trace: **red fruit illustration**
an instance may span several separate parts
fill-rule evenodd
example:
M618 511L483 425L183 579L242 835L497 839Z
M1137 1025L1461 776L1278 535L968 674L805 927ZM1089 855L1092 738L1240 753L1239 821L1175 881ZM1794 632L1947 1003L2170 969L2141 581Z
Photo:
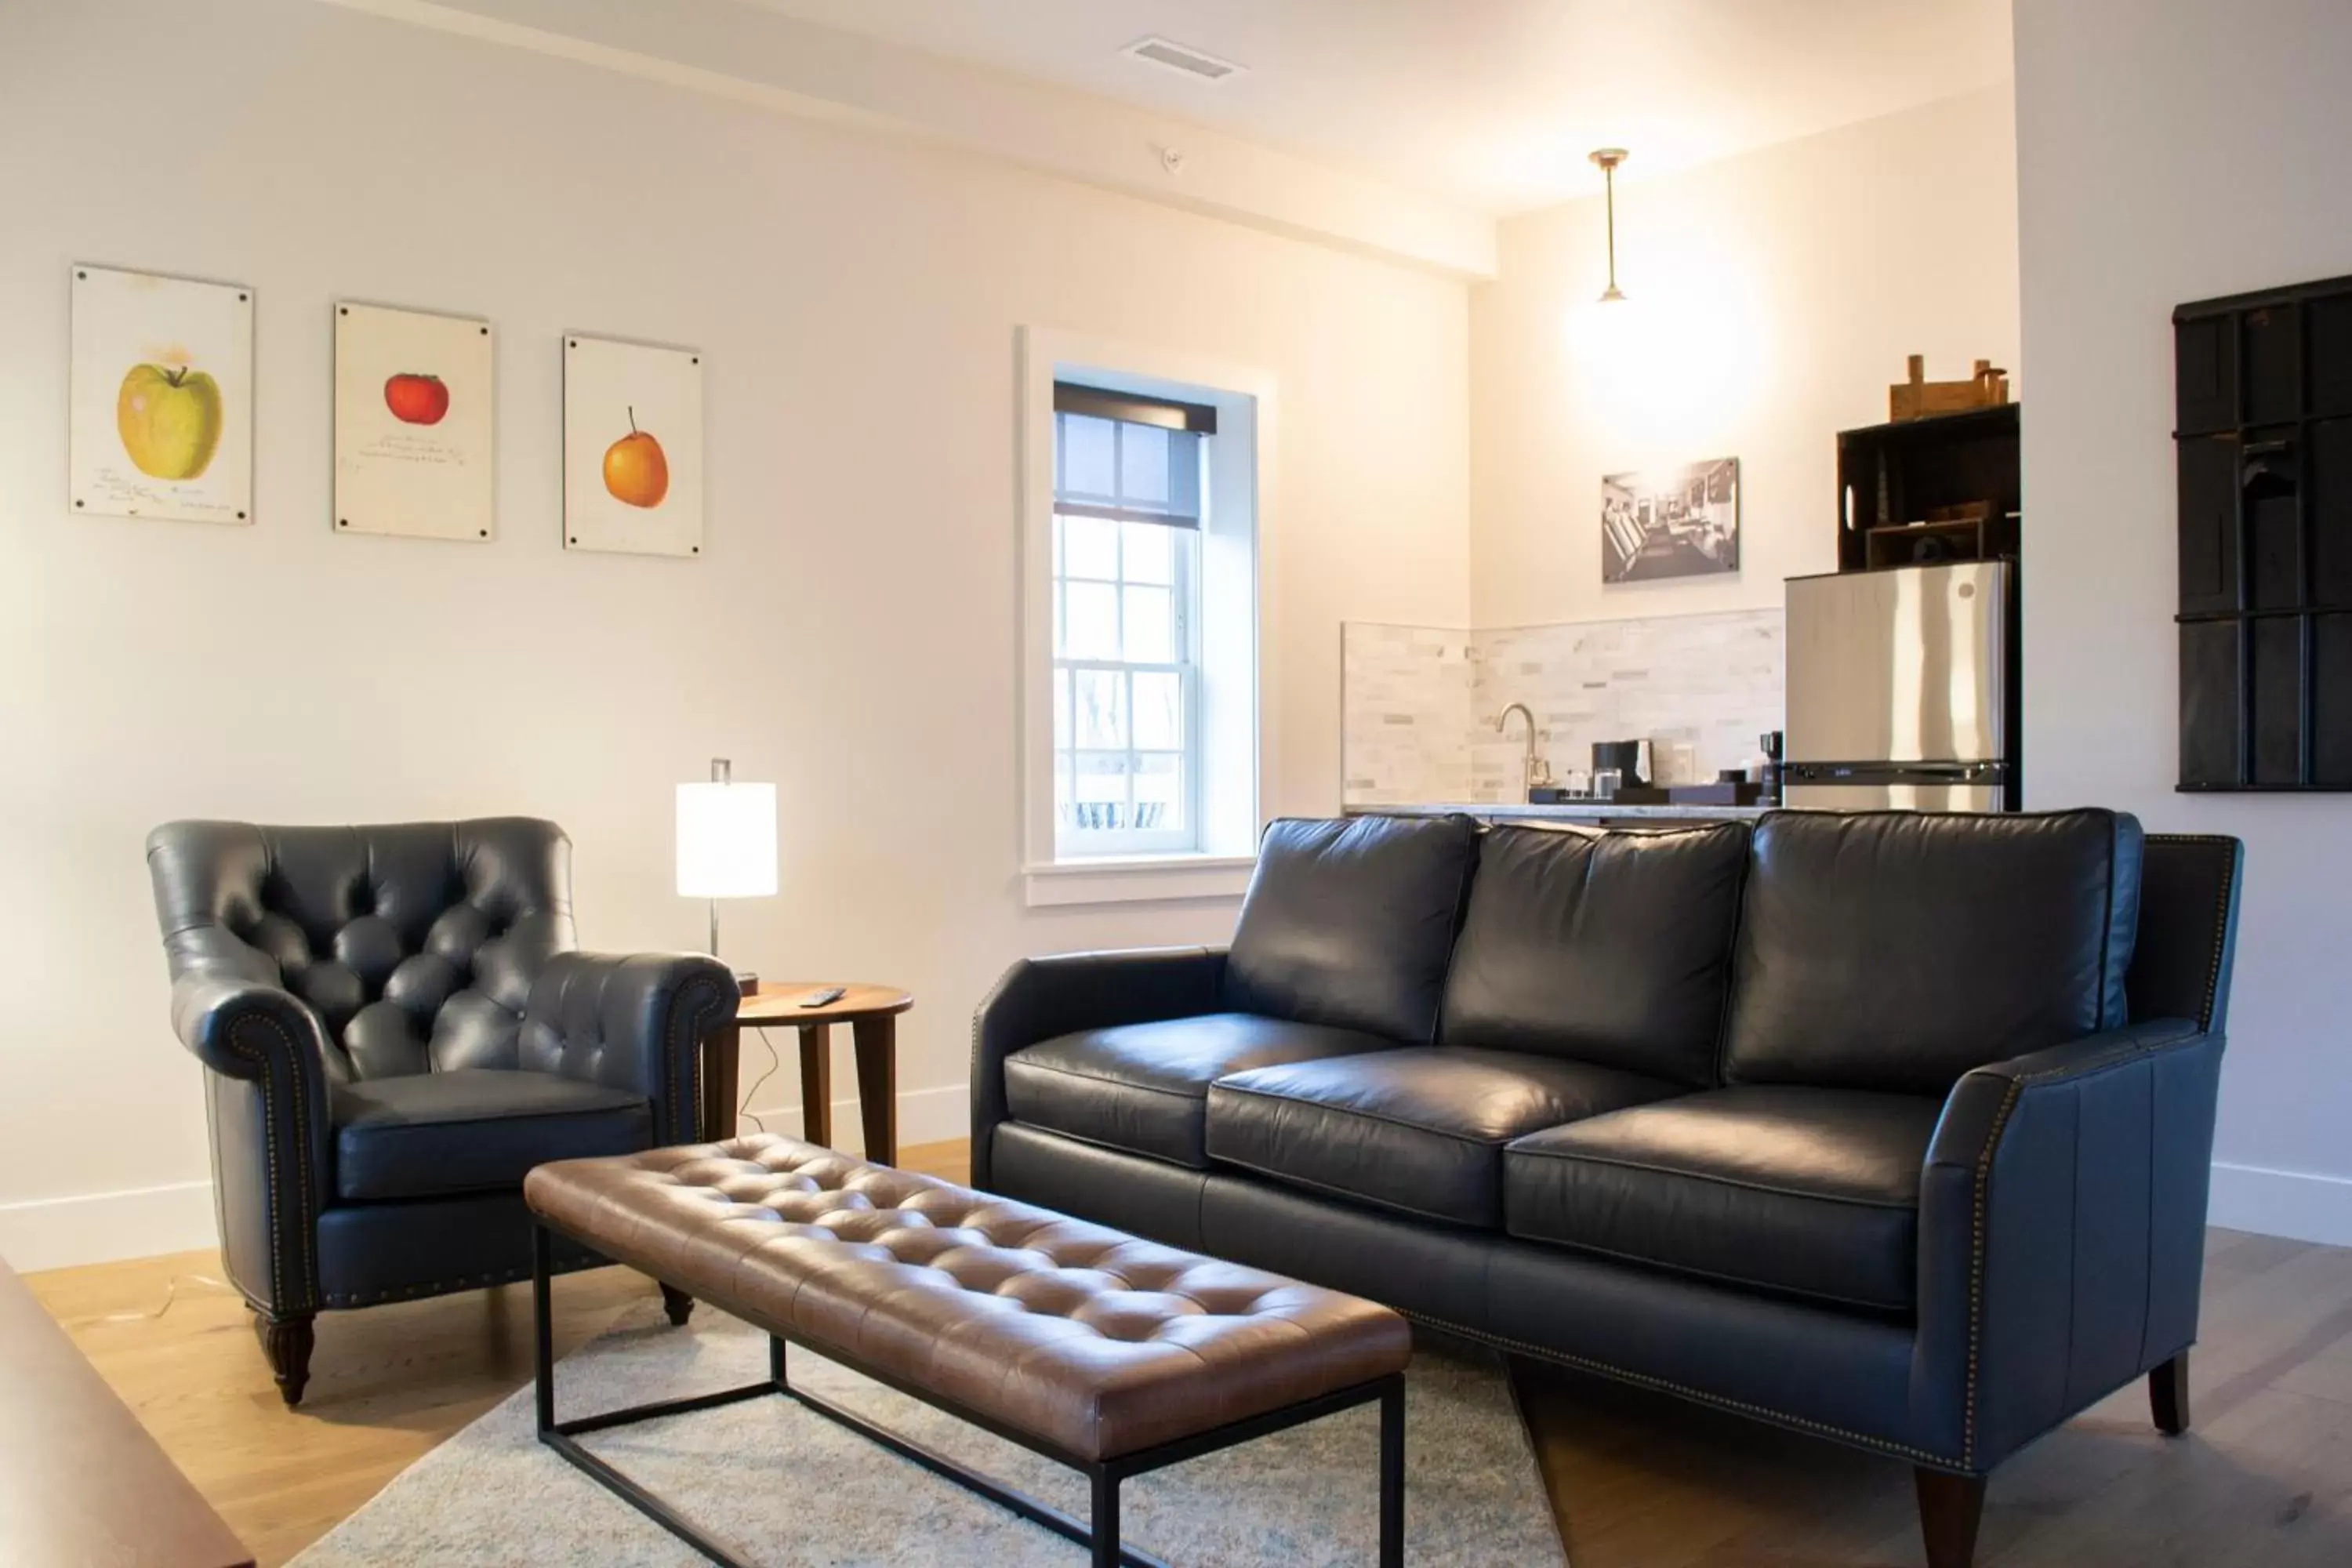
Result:
M384 384L384 400L390 411L404 423L426 426L436 424L445 416L449 405L449 392L445 383L436 376L425 374L404 373L390 377Z

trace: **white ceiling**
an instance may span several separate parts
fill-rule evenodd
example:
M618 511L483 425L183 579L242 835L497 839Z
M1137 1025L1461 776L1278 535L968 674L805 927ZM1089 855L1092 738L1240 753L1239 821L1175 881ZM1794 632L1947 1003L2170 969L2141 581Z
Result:
M2010 0L751 0L801 19L1044 79L1371 174L1486 212L1511 213L1591 193L1599 182L1583 155L1599 145L1624 145L1634 154L1622 179L1702 163L2006 81L2011 74ZM1200 82L1119 53L1123 47L1153 33L1250 68L1220 83Z

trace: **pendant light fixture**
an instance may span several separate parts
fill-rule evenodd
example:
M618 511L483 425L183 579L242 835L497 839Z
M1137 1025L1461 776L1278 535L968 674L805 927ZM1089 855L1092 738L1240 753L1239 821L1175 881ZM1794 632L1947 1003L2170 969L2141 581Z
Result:
M1599 301L1603 303L1622 301L1625 297L1617 285L1614 268L1613 171L1630 156L1626 150L1619 148L1604 148L1589 153L1590 161L1601 168L1604 174L1608 250L1608 284Z

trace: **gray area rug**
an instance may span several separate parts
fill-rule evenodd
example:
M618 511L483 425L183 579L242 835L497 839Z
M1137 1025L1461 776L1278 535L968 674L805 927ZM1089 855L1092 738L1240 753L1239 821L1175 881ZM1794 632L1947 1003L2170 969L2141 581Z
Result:
M660 1495L705 1531L761 1565L987 1564L992 1568L1071 1568L1087 1562L1086 1552L782 1398L762 1399L590 1436L583 1444ZM424 1563L457 1568L512 1563L688 1568L705 1561L535 1440L528 1386L411 1467L363 1508L295 1560L299 1568ZM1124 1543L1186 1568L1373 1563L1376 1542L1377 1407L1366 1406L1129 1481L1121 1492ZM1501 1369L1492 1360L1423 1348L1411 1366L1408 1394L1408 1561L1419 1564L1565 1564L1540 1481ZM563 1418L756 1381L766 1373L766 1337L704 1305L686 1331L668 1328L651 1299L558 1365L558 1414ZM1089 1506L1084 1478L796 1348L789 1360L793 1381L1083 1519Z

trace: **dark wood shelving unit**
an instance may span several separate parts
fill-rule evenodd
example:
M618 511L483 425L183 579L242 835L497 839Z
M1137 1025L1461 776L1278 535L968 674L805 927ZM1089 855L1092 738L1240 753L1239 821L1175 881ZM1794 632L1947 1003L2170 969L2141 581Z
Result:
M2179 675L2179 788L2184 791L2352 791L2352 277L2185 304L2175 310Z
M1857 571L1937 562L2013 558L2018 554L2020 522L2020 405L2006 405L1847 430L1838 435L1838 476L1840 490L1839 571Z

